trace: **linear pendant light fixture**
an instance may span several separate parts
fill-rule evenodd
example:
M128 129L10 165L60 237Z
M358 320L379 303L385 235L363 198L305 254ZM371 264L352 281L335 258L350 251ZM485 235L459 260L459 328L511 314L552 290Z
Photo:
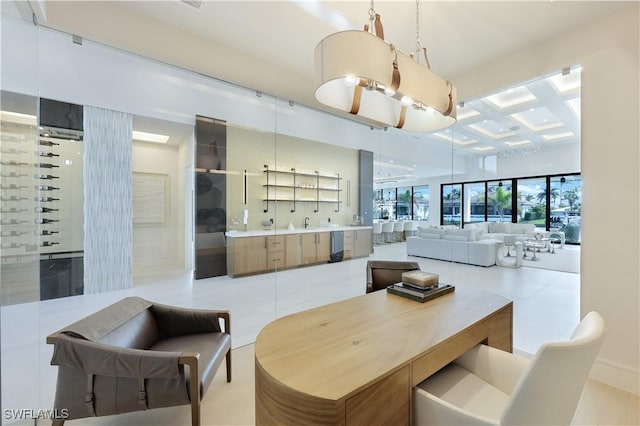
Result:
M416 0L416 53L409 56L396 49L394 45L385 41L380 15L376 14L372 0L369 11L369 25L365 25L364 31L352 30L331 34L320 42L315 49L316 99L323 104L360 117L371 123L384 127L390 126L414 132L430 132L452 126L456 121L456 90L452 83L439 77L430 70L428 58L425 65L419 63L419 4ZM424 54L426 60L426 48Z

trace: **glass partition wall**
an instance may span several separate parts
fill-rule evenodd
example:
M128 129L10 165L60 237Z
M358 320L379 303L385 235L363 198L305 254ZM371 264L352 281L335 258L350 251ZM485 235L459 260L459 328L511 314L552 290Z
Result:
M397 129L375 129L248 89L229 84L84 40L81 48L69 42L68 36L3 13L2 141L2 407L51 407L55 370L47 365L51 347L44 344L48 334L121 298L137 294L159 302L187 306L233 309L236 346L251 343L264 324L286 314L364 293L365 286L364 267L342 267L339 273L315 273L305 266L332 267L325 258L326 229L335 226L347 227L374 214L374 189L358 174L372 153L390 151L398 140L412 137ZM129 172L131 180L131 285L79 300L62 294L45 302L41 288L42 274L40 254L62 248L63 220L79 228L68 233L78 245L64 247L65 256L83 252L84 228L97 220L83 208L83 195L90 191L99 196L110 189L108 180L99 188L83 181L84 140L62 141L41 138L39 102L42 98L78 106L82 112L87 104L131 116L132 130ZM429 219L429 185L415 185L382 192L387 217ZM60 187L65 179L73 206L62 208L62 197L40 193L39 186ZM33 168L23 172L21 164L49 163L70 176ZM68 262L67 275L82 282L86 265ZM406 252L395 250L377 257L405 258ZM344 139L363 141L361 150L344 143ZM56 51L56 55L43 54L43 46ZM363 244L355 235L352 251ZM201 133L196 122L201 121L208 126ZM332 285L336 279L346 284L337 289ZM9 41L21 40L21 46L4 44ZM24 61L25 51L32 55L30 63ZM82 288L67 295L87 294ZM109 81L108 88L94 82ZM366 256L352 262L366 263ZM60 222L58 228L41 226L48 225ZM88 60L100 56L99 63ZM285 231L306 230L298 234Z
M28 115L30 119L19 138L28 148L11 148L14 123L3 114L2 159L2 288L34 289L27 299L10 298L2 303L2 373L2 403L2 407L51 407L54 368L38 371L32 367L51 355L44 343L47 334L128 294L151 294L160 302L196 307L233 308L235 336L234 346L250 343L268 321L299 310L364 293L364 269L359 267L327 271L325 228L336 225L347 226L367 215L380 219L432 221L459 226L472 221L514 220L515 213L527 214L519 203L517 180L497 180L497 155L482 157L483 176L464 175L473 160L459 151L465 142L465 115L460 112L456 128L433 135L416 135L394 129L376 129L301 106L293 102L189 72L85 40L81 48L68 41L70 37L3 14L2 21L2 110L9 109L9 92L27 97L30 108L12 111ZM78 305L73 297L41 302L39 252L54 229L37 226L36 219L56 220L64 211L43 211L48 206L24 207L19 202L34 200L41 177L55 174L33 170L26 173L3 167L35 162L36 152L55 152L39 148L38 107L41 98L80 105L89 105L133 115L133 131L164 134L167 122L181 129L182 135L167 143L141 141L132 135L132 287L97 295ZM545 200L550 228L564 228L568 241L579 241L580 207L580 175L551 176L547 188L558 188L558 197ZM391 186L391 173L380 164L405 152L432 163L393 165L403 178ZM388 176L384 187L365 186L358 171L370 153L376 158L370 166L373 175ZM372 258L405 259L402 244L375 252ZM66 220L86 224L96 220L76 207ZM433 269L448 283L453 283L451 263ZM193 271L203 271L196 258L216 267L193 280ZM26 266L16 266L8 259L18 249ZM105 188L87 187L83 180L82 187L70 190L76 195ZM348 284L328 295L328 284L337 280ZM26 269L28 285L21 285L14 272ZM197 126L199 116L209 129L200 133ZM307 264L318 264L319 273L310 273ZM41 311L56 319L41 323ZM27 219L9 218L13 213L23 213ZM141 119L154 119L154 123L145 127ZM282 231L307 230L299 234ZM23 189L24 196L11 193Z

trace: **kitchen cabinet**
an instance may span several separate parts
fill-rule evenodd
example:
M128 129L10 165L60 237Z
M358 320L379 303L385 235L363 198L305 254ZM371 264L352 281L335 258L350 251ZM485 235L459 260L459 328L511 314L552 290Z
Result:
M267 253L266 252L267 260L266 265L268 270L274 270L279 269L284 267L285 261L285 235L278 235L276 236L270 236L266 237Z
M318 232L316 233L306 233L302 234L302 264L310 264L328 262L330 258L330 232Z
M354 245L355 231L349 230L344 231L344 246L343 259L347 260L352 258L355 256L353 255Z
M286 230L275 234L271 231L235 231L226 233L227 249L227 274L232 277L262 273L330 262L331 231L344 231L345 237L345 259L366 256L371 253L371 227L344 227L321 228L317 230Z
M228 273L234 276L245 275L260 272L267 271L267 236L256 237L236 238L230 239L230 243L229 247L231 256L228 256Z
M368 229L354 231L353 250L353 257L364 257L369 256L372 252L372 231Z
M285 245L284 268L291 268L296 267L301 264L302 244L302 234L290 234L285 236Z

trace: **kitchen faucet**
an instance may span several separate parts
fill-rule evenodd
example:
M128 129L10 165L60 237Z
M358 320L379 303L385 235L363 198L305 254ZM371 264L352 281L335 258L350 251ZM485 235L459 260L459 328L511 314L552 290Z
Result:
M309 217L305 217L304 220L304 227L305 229L308 228L310 219Z

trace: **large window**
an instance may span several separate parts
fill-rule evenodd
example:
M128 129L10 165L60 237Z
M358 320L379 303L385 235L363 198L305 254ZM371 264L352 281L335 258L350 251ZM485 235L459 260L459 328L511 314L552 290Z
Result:
M513 178L492 181L468 182L441 185L441 202L442 210L441 224L460 226L460 217L464 224L487 221L496 222L533 223L540 230L564 232L566 243L580 244L581 206L581 176L576 174Z
M424 186L406 187L379 189L375 191L374 202L374 219L389 220L421 220L425 221L429 219L429 185Z
M517 223L533 223L538 227L546 228L547 196L551 197L551 203L555 202L558 197L558 193L556 189L552 188L547 195L547 189L546 178L533 178L529 179L518 179L517 184Z
M423 186L417 186L413 187L413 220L429 221L429 185Z
M490 181L487 185L487 220L495 222L512 222L512 184L511 180L505 180L503 181Z
M549 229L554 230L556 229L565 233L566 242L573 243L580 243L581 239L580 235L581 217L581 177L578 175L570 175L568 176L557 176L551 177L550 182L551 188L558 194L551 204Z
M461 190L463 186L460 184L442 185L442 218L441 223L444 225L453 225L460 226L461 222L462 204Z
M463 189L464 187L464 223L482 222L486 220L485 213L486 215L486 187L485 182L480 182L476 183L472 183L464 184Z
M394 188L386 189L380 189L375 192L375 201L374 199L375 206L374 215L374 219L380 219L384 220L395 219L396 211L395 213L396 195L397 190L398 189Z
M403 187L401 188L397 188L396 216L396 219L403 220L408 220L412 218L412 187Z

